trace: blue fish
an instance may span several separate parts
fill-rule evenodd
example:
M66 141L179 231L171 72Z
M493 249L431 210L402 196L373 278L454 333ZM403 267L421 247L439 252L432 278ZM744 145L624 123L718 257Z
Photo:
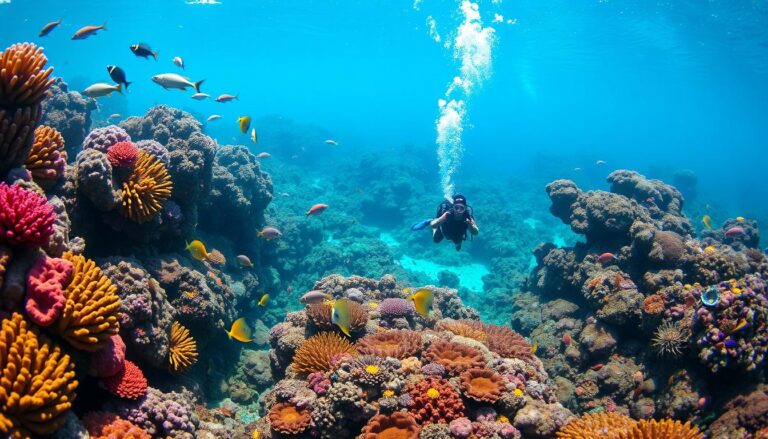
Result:
M727 338L724 343L726 348L735 349L738 345L736 341L730 338Z
M429 218L415 223L411 226L411 230L413 231L417 231L422 230L428 226L432 220L433 219Z

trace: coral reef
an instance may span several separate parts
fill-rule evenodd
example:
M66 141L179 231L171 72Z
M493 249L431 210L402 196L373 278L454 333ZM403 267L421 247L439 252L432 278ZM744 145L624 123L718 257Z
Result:
M47 244L54 231L53 227L56 219L53 207L49 204L44 196L30 190L25 189L18 185L9 186L0 182L0 244L7 244L11 246L34 247L39 247Z
M105 388L118 397L126 399L137 399L143 396L147 393L148 385L146 378L140 368L134 363L128 360L124 360L123 368L117 374L103 378L101 381Z
M181 372L189 368L197 361L198 355L196 342L187 329L177 322L173 322L171 329L169 352L169 364L172 371L177 372Z
M82 95L76 91L69 91L68 85L60 78L56 78L49 90L49 97L43 101L43 115L41 123L58 131L62 135L67 154L72 158L78 153L91 126L91 112L97 109L96 100Z
M171 195L173 184L165 166L159 159L144 151L140 151L132 173L122 186L122 212L124 216L138 223L142 223L150 220L160 211L164 203ZM131 161L124 156L119 160L115 159L113 165L120 162L122 166L128 167L125 161Z
M85 150L93 149L107 155L110 148L114 145L124 142L131 142L131 138L125 130L115 125L111 125L103 128L97 128L89 132L86 138L84 139L82 149Z
M142 429L132 423L121 418L113 413L101 412L89 412L83 416L83 423L92 439L107 439L122 438L145 439L149 439L152 437Z
M56 129L42 125L35 128L34 137L34 143L25 161L24 166L31 174L34 180L42 186L49 186L53 184L58 180L64 177L67 161L67 155L63 137Z

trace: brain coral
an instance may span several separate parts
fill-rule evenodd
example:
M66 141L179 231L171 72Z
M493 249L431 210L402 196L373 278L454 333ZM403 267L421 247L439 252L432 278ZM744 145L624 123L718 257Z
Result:
M437 363L443 366L449 372L453 374L457 374L465 370L475 368L481 368L485 366L485 361L482 352L475 348L464 344L439 340L432 343L428 349L424 352L424 357L431 362Z
M171 196L173 185L170 175L161 161L145 151L139 151L139 156L133 171L127 181L122 184L122 212L124 216L138 223L146 222L161 210L164 202Z
M72 279L65 291L66 302L60 318L53 327L68 343L79 349L94 352L104 347L111 336L117 334L119 330L118 315L120 300L116 293L116 288L97 266L95 262L84 257L67 252L62 257L74 265Z
M67 160L67 155L63 137L56 129L41 125L36 128L34 132L34 143L25 162L25 167L31 174L37 183L52 182L57 180L64 176Z
M311 419L309 409L302 407L298 407L289 403L280 403L273 406L267 415L269 419L272 429L281 433L289 435L301 433L309 427Z
M309 373L321 371L329 371L333 369L332 361L334 356L345 355L355 356L356 352L353 344L346 339L334 333L322 332L304 341L297 350L293 358L293 367L296 372L309 374Z
M43 435L51 434L62 425L75 397L75 393L78 383L75 379L74 364L70 362L70 357L62 353L58 347L54 347L19 315L15 313L9 318L3 318L0 333L0 370L3 374L0 378L0 431L14 438L29 438L30 434Z
M494 403L501 397L505 389L505 381L501 376L489 369L476 368L467 370L461 373L460 378L460 387L466 397L479 401Z
M7 244L11 246L30 247L38 247L47 244L54 231L54 224L56 217L52 206L47 202L45 197L37 193L17 185L9 186L4 183L0 183L0 244Z
M362 430L357 439L418 439L421 428L412 415L402 412L396 412L389 415L380 414L371 418Z
M416 355L421 349L421 338L420 334L414 331L402 330L391 330L389 331L366 335L357 342L357 349L361 354L372 355L402 359Z
M197 345L195 339L190 335L189 330L174 320L171 330L169 353L169 364L172 371L176 372L180 372L184 371L193 365L197 360L198 355L197 350Z
M588 413L578 418L573 419L560 430L557 434L558 439L592 439L596 437L602 437L608 439L615 439L620 432L626 431L635 425L636 421L627 416L612 412L600 412L596 413Z

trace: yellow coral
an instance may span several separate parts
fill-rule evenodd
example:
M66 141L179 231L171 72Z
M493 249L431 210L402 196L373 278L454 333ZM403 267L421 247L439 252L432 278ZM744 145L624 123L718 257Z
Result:
M429 398L433 399L437 399L440 395L439 391L434 388L429 388L426 393Z
M341 355L355 356L356 352L353 344L335 333L326 332L322 332L303 342L296 352L293 359L293 367L296 372L301 373L307 373L332 370L332 358Z
M617 439L619 434L626 431L635 426L636 422L627 416L612 412L599 412L601 413L587 414L572 420L557 432L557 439L592 439L597 437L607 439Z
M173 187L170 175L162 162L152 155L144 151L139 151L139 156L132 173L128 179L123 183L121 199L123 216L139 223L146 222L161 210L163 204L171 195Z
M374 375L378 374L380 370L379 366L371 364L369 366L368 364L365 368L366 373L371 374L369 375Z
M31 434L40 435L51 434L62 425L75 397L75 393L78 383L75 379L74 364L70 362L70 356L62 354L58 346L53 346L43 337L19 313L15 313L9 318L3 319L0 333L0 431L12 438L30 438Z
M62 136L56 129L42 125L36 128L34 132L34 143L25 162L25 167L36 181L43 180L55 180L63 176L60 173L63 168L63 164L66 163L67 155L64 149L64 140Z
M115 294L117 289L95 264L95 262L84 257L67 252L62 257L73 264L73 273L71 281L64 292L66 302L60 318L55 324L55 330L69 343L78 349L94 352L104 347L110 337L119 332L118 311L121 303L119 297Z
M193 365L197 361L198 355L196 343L195 339L190 335L189 330L174 320L171 330L169 353L169 362L171 370L175 372L180 372L184 371Z

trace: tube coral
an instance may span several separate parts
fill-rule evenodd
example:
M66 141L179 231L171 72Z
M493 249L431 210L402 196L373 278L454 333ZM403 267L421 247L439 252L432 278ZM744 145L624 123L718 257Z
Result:
M39 183L54 182L64 176L67 160L67 154L65 150L65 145L63 137L56 129L41 125L36 128L34 132L34 141L24 166L31 174L35 181Z
M267 416L270 422L272 429L281 433L288 435L301 433L309 427L311 420L310 411L305 408L296 406L289 403L280 403L273 406L270 410Z
M116 288L97 266L95 262L84 257L67 252L62 257L73 264L73 278L65 290L66 302L62 315L53 327L69 343L76 348L92 352L98 351L105 346L111 336L119 332L118 311L120 304L120 300L116 293Z
M355 356L356 352L353 344L344 338L334 333L322 332L304 341L297 350L293 358L293 367L296 372L310 374L308 373L323 371L329 371L333 368L332 363L333 357L344 355Z
M9 318L3 319L0 331L0 398L0 432L15 438L29 438L31 434L40 435L52 433L62 425L75 397L75 393L78 383L75 379L74 366L68 355L64 355L58 347L52 345L24 320L21 314L15 313Z
M123 183L122 190L122 212L124 216L138 223L146 222L161 210L163 204L171 195L173 187L170 175L161 161L145 151L139 151L139 155L133 171L128 180Z
M190 335L189 330L174 320L171 328L169 354L169 364L172 371L177 372L181 372L186 370L196 362L198 356L196 340Z
M4 183L0 183L0 244L30 248L46 245L54 231L53 227L56 217L53 208L42 195L17 185L9 186Z

